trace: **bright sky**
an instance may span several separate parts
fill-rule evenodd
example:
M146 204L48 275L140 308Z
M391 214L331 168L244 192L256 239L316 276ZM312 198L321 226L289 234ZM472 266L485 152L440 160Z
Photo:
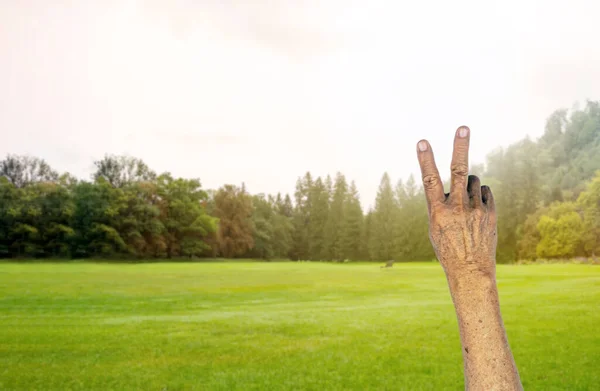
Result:
M595 0L553 1L479 1L311 0L251 1L133 0L0 0L0 153L30 154L44 158L55 168L88 179L94 162L106 153L132 155L143 159L156 171L187 177L199 177L205 187L216 188L225 183L246 184L251 193L293 192L296 179L309 169L315 176L340 171L357 182L365 206L372 204L382 173L388 170L394 181L419 171L414 146L421 137L431 140L442 174L448 171L454 129L466 123L472 130L471 162L480 163L494 147L542 134L545 120L553 110L600 97L599 1Z

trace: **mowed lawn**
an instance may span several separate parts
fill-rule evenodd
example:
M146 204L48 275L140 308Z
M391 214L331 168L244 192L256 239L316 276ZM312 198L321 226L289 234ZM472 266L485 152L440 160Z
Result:
M0 264L0 390L411 390L460 390L463 386L462 359L455 316L443 273L438 264L398 264L391 270L381 270L377 264L351 264L230 262L226 263L97 264L75 263ZM508 336L526 390L600 390L600 267L581 265L536 265L528 266L498 266L501 305Z

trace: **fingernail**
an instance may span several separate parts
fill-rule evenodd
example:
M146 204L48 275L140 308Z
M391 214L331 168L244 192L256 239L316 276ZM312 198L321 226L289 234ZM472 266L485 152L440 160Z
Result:
M427 142L425 141L421 141L418 143L418 147L419 151L423 152L427 150L428 146Z
M459 137L464 138L468 136L469 132L469 128L465 126L464 126L460 128L458 132Z

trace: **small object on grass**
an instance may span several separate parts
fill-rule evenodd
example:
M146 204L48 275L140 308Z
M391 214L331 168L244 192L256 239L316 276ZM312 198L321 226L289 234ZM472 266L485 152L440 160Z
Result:
M395 261L394 260L391 260L387 261L387 262L385 266L381 266L380 268L392 268Z

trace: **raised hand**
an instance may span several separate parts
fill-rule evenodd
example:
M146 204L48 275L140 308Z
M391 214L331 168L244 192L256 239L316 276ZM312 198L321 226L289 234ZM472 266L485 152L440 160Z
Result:
M445 271L457 316L462 346L466 390L522 390L520 379L507 339L500 311L495 274L495 256L497 243L495 203L491 192L487 186L481 186L479 178L468 175L468 158L470 131L468 127L462 126L456 130L451 168L451 193L445 194L431 146L425 139L417 143L417 151L429 213L429 236L437 257Z
M496 227L496 214L493 196L489 187L481 186L479 178L473 175L468 176L468 158L470 134L469 128L462 126L456 132L451 168L451 189L448 195L444 194L443 184L436 166L431 145L425 140L421 140L417 145L424 186L429 212L429 229L430 239L439 260L447 274L457 277L479 277L483 275L493 276L495 268L495 255L497 242Z

